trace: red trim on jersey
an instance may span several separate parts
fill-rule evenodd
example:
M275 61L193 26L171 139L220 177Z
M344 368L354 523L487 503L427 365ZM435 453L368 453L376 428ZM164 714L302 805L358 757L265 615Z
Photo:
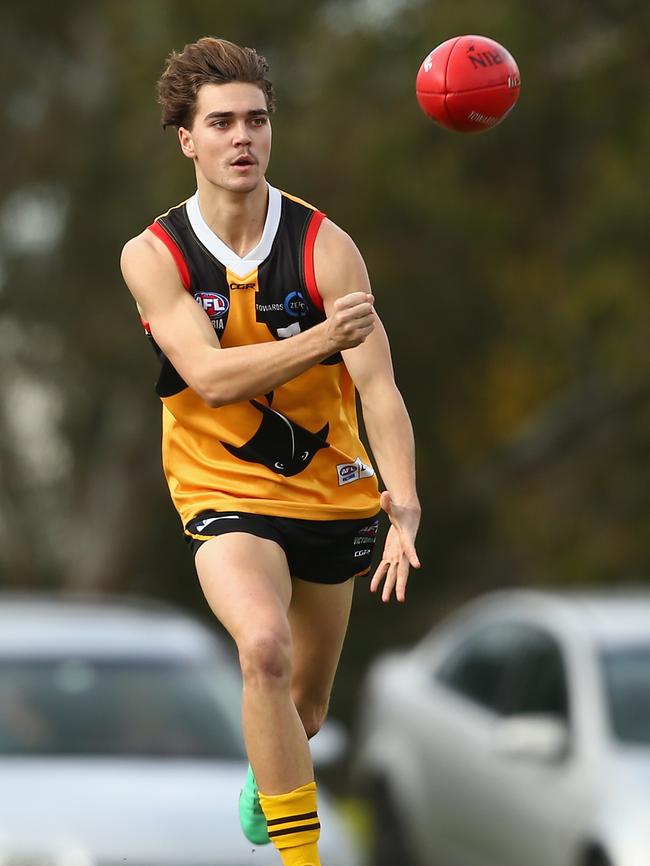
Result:
M185 289L189 291L191 281L188 267L182 252L174 240L166 231L160 223L156 221L147 228L166 245L170 252L173 258Z
M316 283L314 264L314 247L317 233L325 216L324 212L314 211L309 223L306 234L304 248L304 269L305 283L310 297L315 306L319 309L324 312L324 305Z

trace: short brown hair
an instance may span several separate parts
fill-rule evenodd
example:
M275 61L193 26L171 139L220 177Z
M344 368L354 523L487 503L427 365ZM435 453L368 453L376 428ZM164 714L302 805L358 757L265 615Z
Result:
M242 47L224 39L205 36L194 43L187 44L180 53L172 52L167 59L165 68L158 82L158 100L162 108L162 128L170 126L190 128L196 111L197 93L203 84L222 84L232 82L243 82L257 85L264 93L268 111L272 112L275 107L275 98L272 84L267 77L269 67L264 57L251 48Z

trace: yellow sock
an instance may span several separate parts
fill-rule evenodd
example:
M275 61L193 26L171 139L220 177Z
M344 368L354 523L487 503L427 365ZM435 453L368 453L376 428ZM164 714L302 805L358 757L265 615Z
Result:
M259 793L261 807L266 817L270 839L278 850L284 866L321 866L317 844L320 834L320 827L317 811L316 782L311 782L293 791L278 795L267 795Z

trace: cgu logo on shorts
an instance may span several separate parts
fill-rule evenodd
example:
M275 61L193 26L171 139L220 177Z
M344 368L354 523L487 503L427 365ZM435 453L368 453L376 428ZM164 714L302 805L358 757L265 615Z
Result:
M346 464L337 464L338 485L342 486L361 479L362 478L370 477L374 475L374 470L369 466L363 463L358 456L354 463Z

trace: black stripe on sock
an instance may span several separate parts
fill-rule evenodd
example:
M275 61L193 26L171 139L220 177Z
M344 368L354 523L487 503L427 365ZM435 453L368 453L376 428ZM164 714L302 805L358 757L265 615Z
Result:
M313 812L295 815L269 820L267 820L267 826L272 826L280 824L317 818L317 811L313 811Z
M304 825L291 828L288 828L272 831L268 834L270 838L306 831L320 829L321 825L317 822L309 825Z

